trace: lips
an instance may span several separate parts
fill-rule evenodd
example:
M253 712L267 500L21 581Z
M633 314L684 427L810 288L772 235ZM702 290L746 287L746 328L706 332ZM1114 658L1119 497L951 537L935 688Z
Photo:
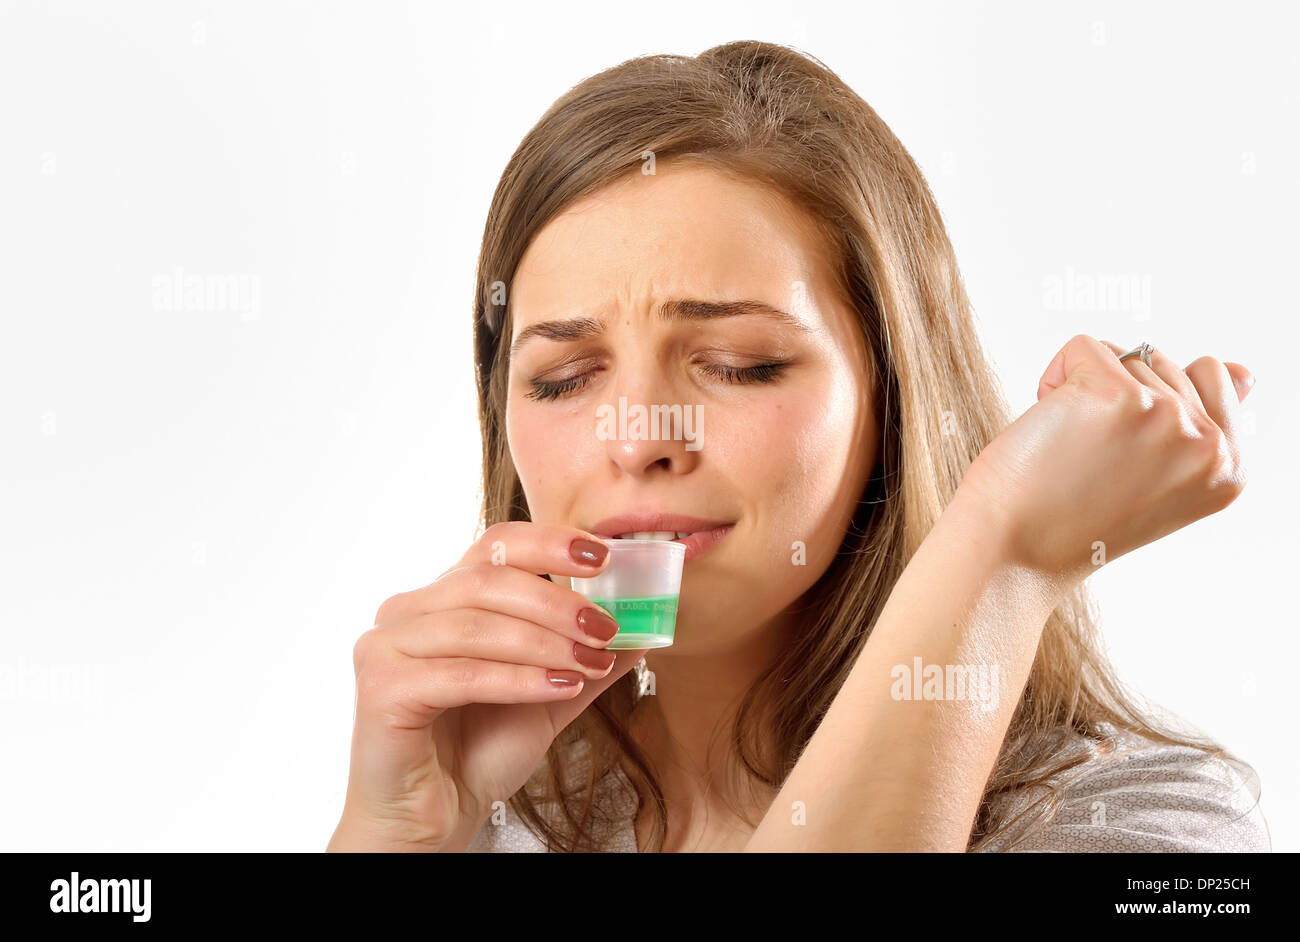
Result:
M676 541L686 546L686 552L684 556L684 564L698 558L710 550L719 542L733 529L735 525L727 525L723 527L694 532L684 538Z
M621 537L666 539L681 543L686 547L685 561L690 562L710 550L734 528L734 523L679 514L665 513L643 513L622 515L606 519L588 529L592 534L607 539L616 539Z

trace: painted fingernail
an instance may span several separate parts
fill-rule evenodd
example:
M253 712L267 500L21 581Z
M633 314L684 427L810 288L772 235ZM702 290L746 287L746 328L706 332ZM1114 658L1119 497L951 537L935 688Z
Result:
M547 672L550 683L555 686L574 686L580 683L583 679L581 673L574 671L568 671L548 670Z
M619 626L617 622L596 608L587 607L580 610L577 617L579 627L590 637L601 643L609 642L619 631Z
M616 653L611 651L595 650L579 642L575 642L573 646L574 659L584 666L596 670L603 671L609 669L613 664L616 658Z
M608 548L605 544L588 540L584 538L578 538L573 541L570 548L571 558L580 563L592 566L600 566L603 562L608 553Z

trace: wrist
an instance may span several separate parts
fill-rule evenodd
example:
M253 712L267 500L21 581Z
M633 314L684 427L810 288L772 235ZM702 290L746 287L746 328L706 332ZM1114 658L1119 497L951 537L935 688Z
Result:
M952 531L957 537L978 547L987 561L990 570L1013 575L1033 597L1040 601L1046 611L1054 609L1087 574L1062 572L1045 566L1035 558L1027 541L1033 539L1000 506L972 490L959 487L941 515L935 529L945 528Z
M339 852L350 853L434 853L452 850L454 841L437 841L411 838L408 833L394 832L391 824L379 822L345 811L326 848L327 853Z

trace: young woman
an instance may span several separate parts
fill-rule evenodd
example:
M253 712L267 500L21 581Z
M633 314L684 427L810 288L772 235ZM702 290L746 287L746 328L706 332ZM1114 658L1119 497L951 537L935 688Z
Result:
M1103 657L1083 580L1098 566L1230 505L1245 483L1237 446L1238 401L1254 381L1246 368L1203 356L1182 370L1160 351L1076 335L1045 366L1035 405L1013 423L980 347L955 259L932 196L910 156L872 109L819 62L777 45L737 41L689 58L651 55L588 78L552 105L516 151L494 196L481 249L474 322L485 487L482 536L433 584L388 598L356 646L357 700L348 795L330 850L1268 850L1251 769L1199 735L1167 725L1123 689ZM688 544L674 645L649 651L603 651L615 626L567 583L608 565L605 541L647 530ZM696 438L598 435L597 411L621 403L694 409ZM953 673L983 680L954 694Z

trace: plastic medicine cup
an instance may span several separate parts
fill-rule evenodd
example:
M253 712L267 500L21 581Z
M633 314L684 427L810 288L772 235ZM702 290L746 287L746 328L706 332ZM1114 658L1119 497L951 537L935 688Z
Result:
M570 577L572 589L601 606L613 616L621 629L605 648L612 650L661 648L672 645L686 548L683 544L675 541L636 539L602 539L609 548L611 558L605 570L591 578Z

